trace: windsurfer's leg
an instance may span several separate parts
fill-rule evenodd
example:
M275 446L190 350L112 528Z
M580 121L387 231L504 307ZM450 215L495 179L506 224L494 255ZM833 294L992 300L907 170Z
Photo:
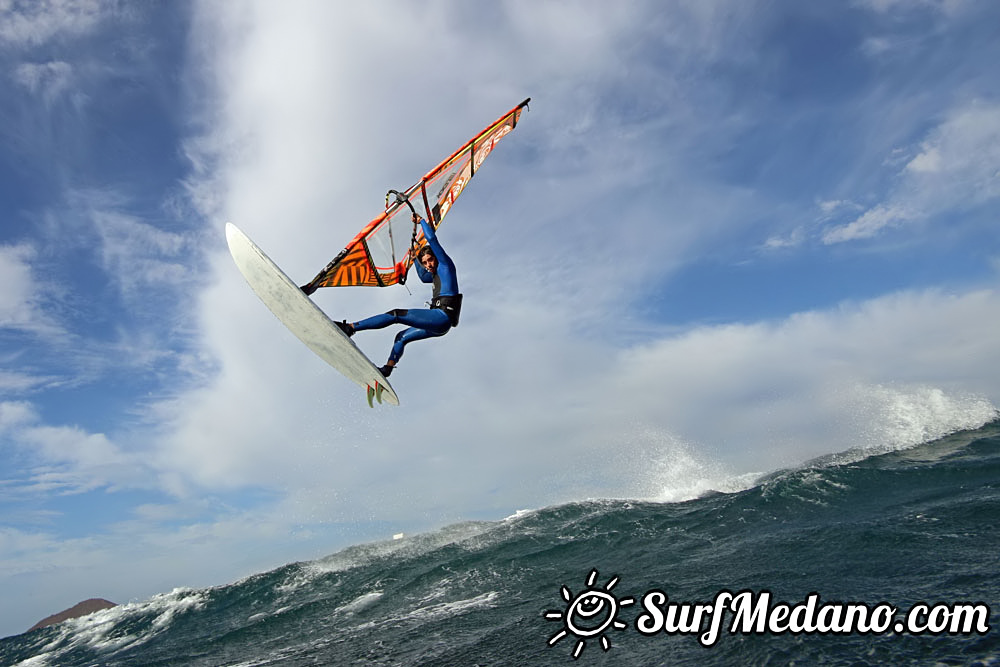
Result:
M445 332L432 331L415 327L410 327L397 334L387 363L388 366L394 367L403 354L405 346L412 342L428 338L441 336Z
M386 313L373 316L352 324L353 331L380 329L395 324L404 324L409 327L396 335L387 363L380 370L387 378L403 354L405 346L410 342L444 335L452 326L446 313L439 309L419 309L413 310L397 309Z
M373 316L352 324L354 330L359 331L384 328L396 324L403 324L408 326L427 330L432 335L441 335L447 332L451 325L446 313L439 309L416 309L412 310L396 309L385 313Z
M359 331L384 328L397 323L395 311L390 312L377 315L352 323L352 327L355 331Z

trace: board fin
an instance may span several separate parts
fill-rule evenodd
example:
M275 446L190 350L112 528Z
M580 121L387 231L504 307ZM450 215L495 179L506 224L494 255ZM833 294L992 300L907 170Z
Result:
M366 389L367 401L370 408L374 408L373 399L381 405L383 402L383 394L386 388L382 384L376 381L374 388L370 385L367 385Z

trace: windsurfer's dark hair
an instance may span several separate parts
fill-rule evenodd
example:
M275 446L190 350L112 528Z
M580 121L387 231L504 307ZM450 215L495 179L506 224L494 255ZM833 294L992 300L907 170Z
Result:
M418 252L416 258L419 263L425 255L430 255L436 259L436 256L432 250L429 245L424 245Z

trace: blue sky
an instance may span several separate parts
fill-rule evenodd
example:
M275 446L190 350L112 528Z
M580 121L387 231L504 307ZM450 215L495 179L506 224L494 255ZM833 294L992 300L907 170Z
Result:
M984 1L722 2L379 2L63 2L0 2L0 502L0 590L17 603L0 609L0 636L21 632L41 618L90 596L124 602L178 587L220 584L286 562L319 557L352 543L591 497L680 500L710 489L737 490L760 474L834 452L902 447L992 419L1000 399L1000 292L1000 80L995 76L1000 5ZM407 185L494 118L530 95L531 109L462 196L439 235L457 264L465 298L462 325L443 339L412 345L392 378L403 406L369 411L360 392L293 339L247 289L224 248L224 222L233 220L297 281L310 279L378 211L386 190ZM414 290L321 290L313 298L334 317L354 319L395 307L419 307L428 295ZM358 344L381 364L394 333L359 334Z

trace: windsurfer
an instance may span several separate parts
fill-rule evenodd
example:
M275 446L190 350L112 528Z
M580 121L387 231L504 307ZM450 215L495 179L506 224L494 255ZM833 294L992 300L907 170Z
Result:
M354 323L336 322L346 335L351 336L358 331L384 328L396 324L402 324L410 327L397 334L387 362L380 370L384 377L389 376L403 354L406 345L417 340L442 336L458 324L462 297L458 289L457 273L454 263L441 246L434 229L426 220L414 214L413 221L420 224L427 243L416 253L414 265L422 282L434 284L430 309L395 309Z

